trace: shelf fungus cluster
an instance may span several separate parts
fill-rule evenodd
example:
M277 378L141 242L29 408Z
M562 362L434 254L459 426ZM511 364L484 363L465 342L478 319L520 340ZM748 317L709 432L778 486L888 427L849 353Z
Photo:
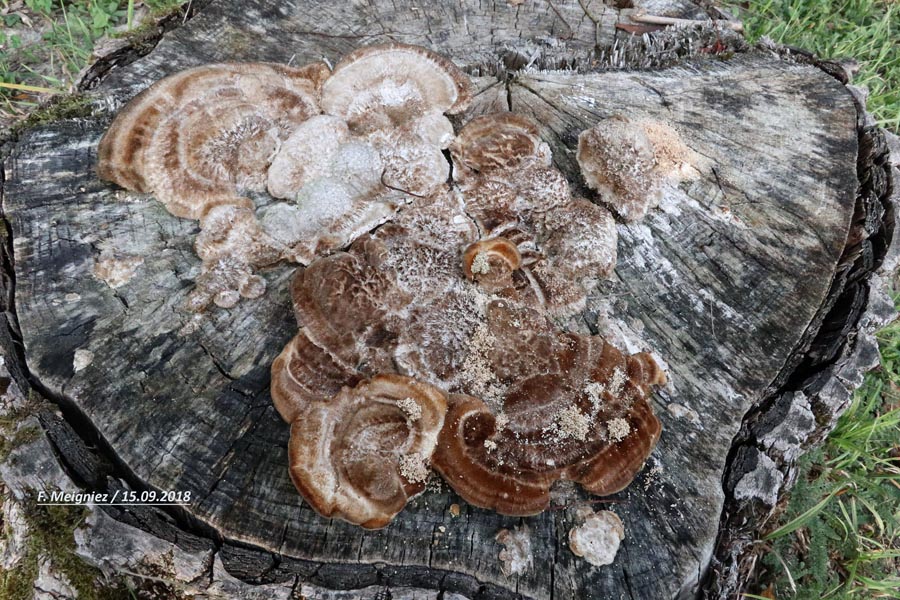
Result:
M97 176L133 191L152 193L173 215L201 222L196 249L202 260L201 274L187 303L191 309L202 310L212 303L226 308L265 292L265 280L257 274L258 269L283 261L307 264L317 256L340 247L387 220L412 195L429 196L447 182L450 167L443 154L454 133L447 116L467 107L471 87L465 75L446 59L421 48L392 44L361 49L347 56L332 71L322 62L298 68L265 63L215 64L190 69L162 79L134 98L117 116L99 143Z
M266 290L257 269L283 261L300 262L290 290L299 331L272 364L272 399L280 415L291 425L290 476L316 512L371 528L386 526L423 487L432 468L467 502L509 515L533 515L547 508L553 483L570 479L594 494L610 494L627 487L653 448L661 432L648 400L653 387L665 383L665 376L648 353L625 354L601 337L567 332L557 323L585 308L587 291L616 266L616 226L608 210L572 194L535 122L510 112L478 116L455 130L446 115L464 112L472 96L470 80L448 60L422 48L392 44L362 48L348 55L330 72L326 66L218 65L191 70L162 80L137 97L117 118L101 142L99 175L131 189L153 193L175 215L201 221L195 248L204 265L191 299L191 307L228 306ZM248 195L266 190L271 199L257 207Z

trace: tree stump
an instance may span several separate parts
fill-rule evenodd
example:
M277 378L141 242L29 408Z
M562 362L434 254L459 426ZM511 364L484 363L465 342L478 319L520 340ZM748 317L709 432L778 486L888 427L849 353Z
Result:
M270 2L222 0L201 5L192 19L168 34L143 58L130 51L103 60L86 78L94 114L33 127L8 145L2 180L3 213L9 230L5 345L29 385L61 406L64 419L42 421L72 479L84 488L190 492L190 502L184 507L108 507L109 514L170 540L210 538L227 571L253 584L295 580L362 598L389 589L397 597L514 598L680 598L733 592L748 531L768 513L803 447L826 432L871 354L870 329L891 312L877 289L870 293L870 274L882 264L893 232L891 169L881 133L869 122L838 66L779 48L752 48L710 26L636 36L616 28L634 8L618 8L593 0L502 2ZM475 103L462 119L507 108L535 119L574 190L598 200L583 184L574 155L579 132L616 113L668 121L713 168L701 178L686 183L641 222L619 225L619 258L614 277L592 292L587 310L567 327L606 334L632 351L653 348L665 361L671 383L653 398L663 437L643 472L631 486L608 500L625 525L625 540L612 566L594 567L571 554L567 541L577 506L594 500L564 488L559 506L529 519L506 517L468 506L450 491L430 491L413 501L389 527L375 532L319 517L301 500L287 475L288 430L271 405L268 388L270 363L296 331L287 288L294 266L268 269L266 296L196 318L183 307L201 263L192 250L196 223L173 217L154 198L117 189L95 177L96 144L120 106L152 81L189 67L217 61L264 60L298 65L325 58L333 63L358 46L394 40L426 46L448 57L472 75L479 87ZM523 524L528 527L534 566L521 575L503 575L496 533ZM721 18L715 10L679 0L643 3L654 12L694 19Z

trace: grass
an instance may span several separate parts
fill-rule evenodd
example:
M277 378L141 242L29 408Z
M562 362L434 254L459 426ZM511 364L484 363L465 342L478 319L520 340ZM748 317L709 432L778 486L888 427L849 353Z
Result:
M94 50L101 39L125 36L142 27L139 20L152 22L179 8L182 0L0 0L0 127L24 118L50 96L70 93L81 72L92 62Z
M777 42L808 49L825 58L854 58L860 62L860 71L853 80L855 84L867 87L870 92L868 107L879 124L896 132L900 130L900 2L895 0L752 0L733 8L744 22L747 37L753 42L765 35Z

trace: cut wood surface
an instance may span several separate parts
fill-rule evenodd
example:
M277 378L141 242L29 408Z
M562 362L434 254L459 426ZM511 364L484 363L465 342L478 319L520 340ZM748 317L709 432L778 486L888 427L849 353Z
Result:
M712 557L724 503L723 478L733 440L746 413L780 386L814 336L851 230L857 198L858 109L845 85L815 66L786 60L771 52L698 53L664 69L595 70L596 48L614 45L622 12L595 1L462 3L240 2L224 0L208 4L190 21L166 36L148 56L109 72L91 92L98 107L93 117L43 125L20 134L6 162L2 209L12 228L16 308L27 367L49 394L62 399L98 432L111 459L148 489L192 493L181 518L200 524L230 550L236 576L263 581L272 572L301 574L326 587L355 590L379 584L454 592L472 598L671 598L695 595ZM583 316L566 324L574 330L600 332L631 351L653 350L666 366L671 381L652 401L663 426L662 439L639 478L605 505L624 521L625 539L613 565L597 568L572 555L567 541L577 507L595 499L564 485L556 495L556 509L528 519L505 517L467 505L446 488L417 497L385 530L371 531L320 517L301 500L287 474L288 428L273 409L268 389L270 363L296 331L287 289L294 266L284 265L263 272L269 287L264 297L195 316L183 307L201 265L192 248L197 222L173 217L151 196L126 192L98 180L94 172L97 143L119 107L147 84L187 67L225 60L266 60L300 65L324 58L333 63L358 46L391 40L423 45L447 56L476 77L479 93L461 122L490 111L510 109L535 119L574 190L596 201L581 179L574 156L579 132L614 114L666 121L705 162L699 177L667 192L661 205L640 222L619 225L618 263L613 277L593 292ZM521 575L503 575L495 534L524 522L530 531L534 567ZM669 16L699 18L714 17L693 4L678 3ZM579 70L538 71L534 68L575 67Z

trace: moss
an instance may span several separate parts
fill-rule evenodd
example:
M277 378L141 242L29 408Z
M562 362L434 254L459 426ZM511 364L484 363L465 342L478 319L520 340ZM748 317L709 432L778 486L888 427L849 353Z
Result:
M36 427L32 426L22 428L15 431L11 436L5 435L0 439L0 462L5 461L13 449L22 445L33 442L39 438L41 434L41 430Z
M41 430L34 426L22 427L18 426L27 418L35 414L43 402L36 394L30 393L25 403L20 406L0 414L0 462L4 462L13 449L36 440L41 436Z
M17 128L26 128L63 119L86 117L91 115L90 100L82 94L77 93L68 95L57 96L45 105L31 113Z
M15 140L20 133L32 127L64 119L82 118L90 116L92 111L90 98L82 94L76 93L65 95L55 96L48 102L34 111L25 119L12 126L6 134L0 136L0 143L7 140Z
M39 558L43 555L48 557L53 568L64 576L81 600L121 600L135 598L133 592L123 581L107 582L99 570L84 562L75 552L74 530L81 525L88 512L86 508L79 506L53 506L39 505L32 499L23 503L23 512L28 528L29 535L24 556L15 568L4 573L0 579L0 598L11 600L27 600L33 597L33 585L39 570Z
M154 47L164 31L164 23L171 18L176 18L183 15L189 3L183 3L179 0L159 0L155 2L145 3L150 9L151 18L132 29L115 35L115 37L126 40L139 54L144 54Z
M29 551L21 560L16 567L0 574L0 596L6 600L30 600L33 596L33 584L38 575L38 555Z
M21 503L22 512L28 528L28 535L22 558L14 568L0 573L0 597L4 600L30 600L33 596L34 581L38 577L40 556L47 556L56 571L62 573L83 600L115 600L135 597L123 583L98 584L103 578L101 572L82 561L75 553L74 531L83 521L88 512L86 508L78 506L40 506L33 497ZM0 461L5 460L13 449L36 440L42 435L41 428L34 426L20 426L23 420L35 414L45 403L38 395L31 393L25 403L0 415ZM3 527L3 538L10 538L9 525Z

